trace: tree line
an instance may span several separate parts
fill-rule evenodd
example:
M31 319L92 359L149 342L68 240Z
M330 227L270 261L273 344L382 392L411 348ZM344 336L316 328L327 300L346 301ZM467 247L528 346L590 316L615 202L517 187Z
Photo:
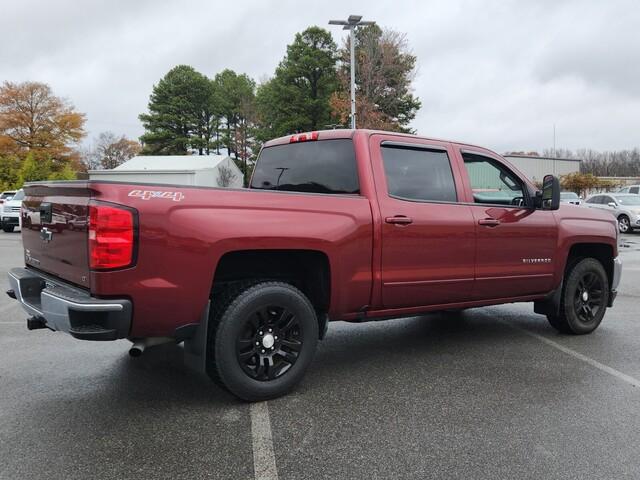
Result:
M640 177L640 148L635 148L629 150L607 151L598 151L591 149L578 149L574 151L566 149L559 149L555 152L558 158L581 159L581 173L590 174L595 176L618 177ZM552 154L553 150L545 150L545 154Z
M148 111L140 115L145 131L141 138L143 146L142 154L169 155L196 153L203 155L225 151L237 161L246 178L261 144L268 139L292 133L349 126L349 80L350 48L347 40L339 49L328 31L318 27L311 27L295 36L271 78L260 85L248 76L226 69L210 78L187 65L179 65L170 70L153 88L148 105ZM410 91L417 59L409 51L404 35L375 26L358 29L356 47L356 81L358 92L357 115L359 127L411 132L409 125L422 104Z
M139 142L108 132L99 133L90 146L86 146L85 115L77 111L69 101L53 94L49 86L41 82L5 83L0 87L0 189L17 188L26 181L76 178L77 172L103 168L113 168L137 154L164 155L225 153L235 159L247 178L261 144L271 138L303 131L348 127L350 110L349 97L349 79L350 49L347 39L339 48L326 29L311 27L296 35L270 78L260 84L245 74L225 69L208 77L187 65L177 65L153 86L146 111L138 116L145 130ZM411 132L410 124L422 104L410 91L415 71L416 57L410 53L405 35L371 25L357 30L356 54L357 114L359 127Z
M3 83L0 87L0 190L19 187L26 181L76 178L77 172L103 168L114 168L135 155L227 154L234 158L247 179L261 144L269 139L297 132L348 127L350 119L350 47L348 38L338 47L328 30L317 27L310 27L295 35L271 77L259 83L246 74L227 69L208 76L187 65L179 65L169 70L152 88L147 111L138 116L145 130L139 142L111 132L101 132L88 147L84 143L86 117L67 100L56 96L48 85L39 82ZM412 133L410 125L421 107L421 102L412 92L416 61L403 34L374 25L357 29L355 50L358 127ZM599 152L590 149L544 151L542 155L582 159L581 173L597 176L640 176L640 149Z

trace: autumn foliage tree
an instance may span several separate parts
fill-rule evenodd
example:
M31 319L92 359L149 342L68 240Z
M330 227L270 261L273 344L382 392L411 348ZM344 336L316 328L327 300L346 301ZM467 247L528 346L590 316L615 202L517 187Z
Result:
M597 177L590 173L585 174L583 173L575 172L570 174L564 175L560 178L562 190L572 191L580 195L581 195L592 190L609 190L617 186L616 182L610 180Z
M6 153L23 154L30 152L37 156L45 155L57 161L62 161L76 157L75 148L85 134L84 128L85 118L84 114L76 112L73 106L65 100L54 95L47 84L36 82L27 82L19 83L5 82L0 89L0 142Z
M47 84L36 82L26 82L20 83L4 82L0 88L0 165L0 188L13 188L21 186L24 181L34 180L74 178L79 162L78 146L85 134L84 128L85 118L84 114L77 112L69 102L55 95Z
M415 73L416 57L410 53L405 35L391 30L384 30L375 25L357 29L355 50L356 60L356 118L358 127L403 132L412 132L408 125L415 117L422 103L411 93L411 84ZM333 114L341 124L348 125L350 115L350 47L348 39L339 51L340 63L338 74L340 87L332 96L330 101Z

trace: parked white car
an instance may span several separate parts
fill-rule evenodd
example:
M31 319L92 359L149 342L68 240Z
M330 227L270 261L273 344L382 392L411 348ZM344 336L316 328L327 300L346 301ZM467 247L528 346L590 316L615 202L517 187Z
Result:
M616 193L608 193L606 194L596 194L587 199L585 203L586 207L608 210L617 218L619 231L624 234L631 231L635 228L640 228L640 195Z
M617 193L625 193L636 194L640 194L640 185L630 185L620 189Z
M24 190L20 190L9 200L5 200L0 209L1 209L0 216L0 225L3 231L9 233L14 231L15 227L20 226L20 213L23 197L24 199Z
M582 203L582 199L574 192L570 192L566 191L568 192L561 192L560 195L560 199L561 203L566 203L570 204L579 205Z
M9 191L4 191L0 193L0 206L6 201L11 199L16 193L16 191L7 190ZM1 208L0 211L1 213Z

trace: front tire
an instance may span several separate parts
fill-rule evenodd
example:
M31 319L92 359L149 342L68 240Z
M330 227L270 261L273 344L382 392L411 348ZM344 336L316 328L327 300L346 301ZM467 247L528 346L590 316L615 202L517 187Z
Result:
M210 318L207 358L207 372L213 380L241 399L249 401L259 401L277 397L286 394L300 381L311 362L318 342L318 322L314 308L305 295L292 285L281 282L266 281L226 288L214 293L213 308Z
M2 230L6 233L12 233L14 230L15 226L11 225L4 225L6 226L2 226Z
M598 260L591 258L585 258L573 264L566 272L559 315L547 315L549 323L560 332L577 335L591 333L599 326L603 318L608 304L609 294L609 284L607 275L602 265Z
M618 224L619 232L622 233L627 233L631 231L631 226L629 217L625 215L620 215L618 218Z

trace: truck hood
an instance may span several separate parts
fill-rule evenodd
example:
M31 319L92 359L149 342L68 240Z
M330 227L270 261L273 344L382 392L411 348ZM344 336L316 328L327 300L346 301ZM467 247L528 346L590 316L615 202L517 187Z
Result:
M556 217L561 220L564 219L576 219L600 221L610 223L615 226L616 224L615 218L610 211L594 208L589 208L581 205L565 204L560 203L560 207L556 212Z

